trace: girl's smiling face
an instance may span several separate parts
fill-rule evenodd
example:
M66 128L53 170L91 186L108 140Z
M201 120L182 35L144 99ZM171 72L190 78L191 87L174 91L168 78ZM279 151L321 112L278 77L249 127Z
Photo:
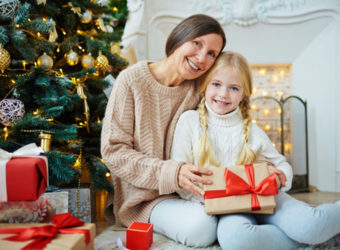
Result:
M229 113L235 110L238 106L242 100L244 95L244 91L242 83L242 79L239 73L235 71L233 67L229 66L225 66L217 70L213 75L206 88L205 93L205 98L207 103L212 110L217 114L221 115Z

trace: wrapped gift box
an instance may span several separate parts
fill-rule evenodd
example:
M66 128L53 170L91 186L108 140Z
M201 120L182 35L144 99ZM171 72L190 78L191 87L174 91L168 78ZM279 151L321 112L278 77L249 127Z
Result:
M68 201L69 211L70 211L72 215L85 222L95 222L96 218L96 198L95 193L90 186L91 185L83 184L80 188L63 188L63 190L68 192L69 196L69 203Z
M275 174L269 175L268 167L266 163L255 164L229 167L225 168L217 168L211 169L213 175L206 177L212 180L213 184L211 185L204 185L205 195L205 210L207 214L221 214L245 212L266 213L274 213L275 203L274 195L278 193L277 183L275 178Z
M96 233L95 230L95 224L89 223L85 223L84 225L77 227L72 227L72 229L88 229L90 233L90 242L86 246L85 235L81 233L59 233L53 238L51 242L46 245L45 250L55 250L59 249L68 250L80 250L84 249L89 250L94 249L94 238ZM32 240L22 241L21 242L4 240L6 238L15 235L13 234L4 234L0 233L0 250L7 250L20 249L24 247L28 244L32 242ZM0 224L0 229L22 228L41 227L49 224Z
M147 223L138 222L134 222L127 228L126 235L126 246L128 249L141 250L147 250L151 247L153 240L153 224Z
M68 192L64 191L60 192L47 192L43 194L35 201L22 201L4 202L0 203L0 222L5 223L33 223L50 222L53 215L58 214L64 213L68 212Z
M6 181L6 187L1 187L2 191L6 188L6 193L7 199L0 199L0 201L4 202L9 201L34 201L38 199L41 194L45 191L48 185L48 174L47 157L40 156L38 157L16 157L11 159L7 162L5 167Z

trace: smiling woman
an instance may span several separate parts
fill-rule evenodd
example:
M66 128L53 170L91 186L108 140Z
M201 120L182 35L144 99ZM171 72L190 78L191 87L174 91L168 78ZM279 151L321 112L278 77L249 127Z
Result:
M106 218L120 226L128 226L134 221L149 222L152 211L157 210L161 201L178 199L178 196L173 194L187 177L186 173L191 172L196 181L203 183L207 182L203 176L209 173L206 169L182 162L169 160L173 135L178 118L186 110L196 108L199 100L198 86L196 79L209 70L224 47L226 42L224 31L216 20L208 16L199 14L188 17L176 26L168 38L166 46L166 58L157 62L142 61L122 71L117 78L107 105L101 138L101 152L106 165L110 169L115 192L113 197L109 197L109 202L105 212ZM162 233L175 240L176 236L167 234L160 228L169 226L161 221L151 221L154 225L154 231ZM194 192L203 191L197 187Z

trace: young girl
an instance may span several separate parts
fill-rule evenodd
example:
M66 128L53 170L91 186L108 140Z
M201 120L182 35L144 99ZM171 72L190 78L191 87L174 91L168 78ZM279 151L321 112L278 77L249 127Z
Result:
M277 203L275 213L271 215L259 214L236 214L218 215L216 220L211 220L217 227L217 239L222 249L294 249L303 244L314 245L324 242L340 233L340 206L333 204L324 204L317 207L312 207L307 204L295 199L284 192L290 189L293 175L291 167L283 156L279 154L266 134L257 126L251 122L250 113L250 97L252 89L252 81L249 66L246 60L242 55L232 52L225 52L220 55L213 68L204 76L199 92L203 95L197 111L191 110L183 113L178 121L174 136L171 155L172 159L191 163L208 168L213 167L221 167L252 163L256 161L266 161L274 164L270 168L270 172L276 172L281 190L275 198ZM195 203L194 207L203 207L203 200L202 195L196 195L203 190L194 180L181 183L181 189L177 192L182 198Z

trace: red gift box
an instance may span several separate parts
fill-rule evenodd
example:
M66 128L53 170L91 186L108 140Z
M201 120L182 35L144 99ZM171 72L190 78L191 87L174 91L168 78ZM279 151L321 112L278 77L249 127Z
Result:
M48 165L46 156L40 156L40 153L45 152L39 147L37 147L33 142L20 148L12 153L10 153L0 148L0 202L15 201L33 201L38 199L41 194L45 191L48 185Z
M139 250L146 250L150 248L152 244L153 240L153 224L147 223L138 222L134 222L127 228L126 235L126 246L128 249Z
M21 157L13 158L7 162L6 167L6 173L7 195L7 201L33 201L38 199L41 194L45 191L48 185L48 171L46 162L43 158L37 157L38 158Z

